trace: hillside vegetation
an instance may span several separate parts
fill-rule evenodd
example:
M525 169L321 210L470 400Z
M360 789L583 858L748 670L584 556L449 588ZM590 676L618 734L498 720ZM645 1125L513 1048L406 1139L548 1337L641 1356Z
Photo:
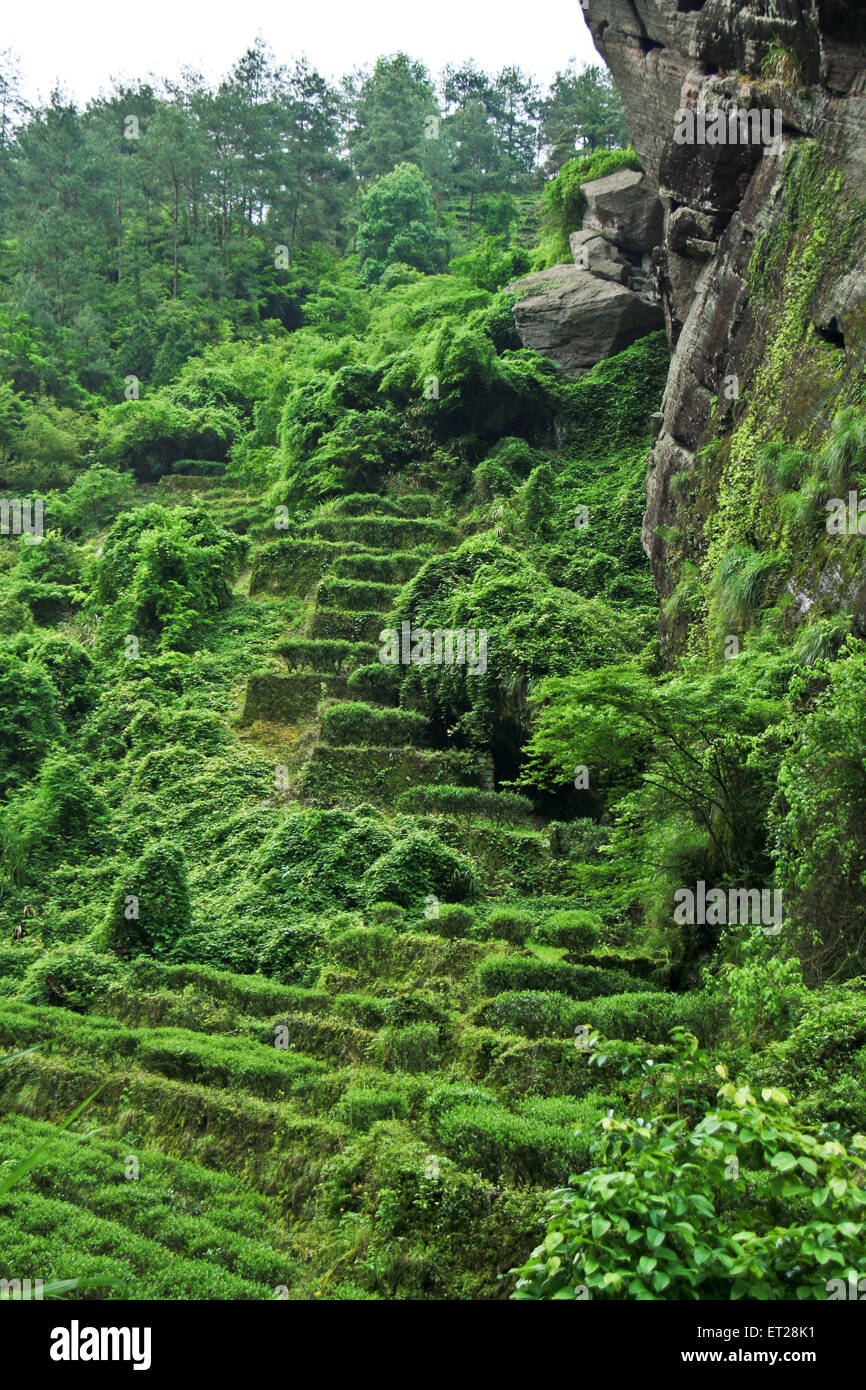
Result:
M652 334L573 381L519 342L506 285L557 256L581 217L580 183L630 162L605 83L580 136L564 79L546 99L553 164L538 165L539 113L514 116L516 84L451 73L441 106L425 73L386 59L354 92L352 118L300 68L287 95L257 49L217 93L135 93L143 143L111 175L136 178L118 240L119 182L88 203L87 159L127 113L129 94L80 114L56 101L3 136L2 158L11 173L0 264L0 470L5 496L44 497L45 537L0 537L0 1215L0 1278L79 1279L79 1297L180 1299L827 1298L829 1280L863 1268L865 1128L866 653L851 614L795 615L767 581L774 557L756 549L719 565L714 596L720 623L671 667L658 643L660 607L640 538L648 439L670 364L665 334ZM815 469L813 507L866 472L866 413L847 407ZM740 925L678 917L676 893L696 887L783 897L783 917ZM293 114L300 181L288 212L253 161L259 126ZM72 182L62 206L87 232L16 215L32 193L42 140ZM472 634L465 662L382 658L405 622L412 632ZM760 487L782 507L788 454L772 444L761 452ZM418 123L444 109L440 167L430 168ZM311 122L292 101L334 124L303 163ZM71 259L52 284L48 224ZM226 162L199 150L208 131Z

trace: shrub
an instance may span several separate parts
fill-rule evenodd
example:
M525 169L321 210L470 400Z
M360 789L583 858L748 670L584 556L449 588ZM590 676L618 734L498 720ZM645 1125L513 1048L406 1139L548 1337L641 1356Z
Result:
M370 610L376 608L387 610L396 590L390 585L362 580L328 576L319 581L316 591L316 601L323 606L341 608L353 611Z
M492 792L479 789L448 785L415 787L402 794L398 801L398 807L410 813L434 812L462 818L469 822L478 819L488 819L498 823L502 822L516 824L524 823L532 813L532 802L527 798L517 794Z
M533 927L532 917L512 908L502 907L489 912L479 933L485 939L500 939L521 946L525 943Z
M333 574L342 578L362 580L378 584L389 585L405 583L417 570L420 558L415 551L384 553L360 550L352 554L338 556L333 563Z
M432 1091L428 1100L426 1110L428 1122L433 1130L438 1132L440 1124L450 1111L466 1106L477 1108L484 1106L498 1107L500 1103L495 1095L477 1086L465 1083L441 1085Z
M396 930L404 923L406 914L405 907L393 902L383 901L370 903L365 910L365 917L369 924L386 927Z
M332 959L352 969L363 969L375 972L386 966L390 962L394 936L393 931L385 925L367 927L359 926L350 927L333 933L328 937L328 952Z
M352 672L348 679L348 687L353 697L366 702L396 703L399 697L400 687L403 674L402 668L377 661L359 666Z
M362 885L365 901L370 902L386 899L406 906L432 895L446 901L467 901L479 896L479 881L477 872L471 861L446 846L437 836L422 831L411 831L377 860L364 874Z
M86 1012L96 1003L103 1002L111 987L120 983L123 977L123 969L115 956L96 953L91 947L82 945L58 945L48 954L41 957L30 966L21 984L21 997L31 1003L54 1005L77 1012Z
M155 635L169 648L186 646L196 625L225 607L230 600L232 583L244 542L216 525L201 507L170 510L154 504L120 516L106 538L97 568L96 599L108 608L101 624L103 646L112 643L121 650L126 634Z
M670 1078L651 1118L614 1118L607 1124L592 1167L549 1202L546 1237L518 1272L517 1299L575 1298L659 1300L802 1300L831 1298L835 1279L846 1293L848 1278L858 1279L866 1258L863 1138L857 1135L849 1146L804 1128L793 1115L785 1092L767 1086L758 1098L747 1084L730 1083L724 1066L716 1102L696 1121L682 1116L682 1096L704 1109L701 1092L712 1076L708 1057L696 1052L694 1038L681 1038L674 1063L658 1069ZM672 1093L676 1095L678 1115L670 1116ZM740 1180L730 1182L732 1163Z
M541 942L579 952L591 950L596 943L602 926L601 920L596 914L580 909L572 909L553 913L536 929L535 938Z
M450 939L468 938L472 935L476 919L475 914L470 908L460 904L444 904L439 907L438 915L430 919L430 928L440 936Z
M343 640L327 640L293 639L279 645L275 649L276 654L285 660L290 671L308 669L318 672L328 672L337 675L344 674L348 663L365 650L359 643Z
M486 1025L505 1032L518 1033L529 1038L552 1037L564 1037L573 1031L575 1011L581 1007L568 995L559 991L524 990L506 992L498 996L484 1008L484 1021Z
M711 999L703 991L676 995L646 990L644 982L633 982L632 991L626 994L587 1000L581 1004L574 1018L575 1025L584 1024L596 1029L606 1037L630 1040L639 1039L654 1043L666 1042L673 1028L680 1025L695 1033L703 1044L715 1042L726 1019L726 1010L719 1001Z
M264 889L278 901L305 911L357 907L363 896L361 881L364 873L392 844L393 832L379 812L360 806L353 812L338 810L305 810L289 817L272 831L257 852L255 868ZM366 901L384 900L393 896L382 891Z
M18 827L24 843L30 852L51 847L57 852L64 845L77 847L79 853L91 847L95 835L108 821L108 809L105 800L92 781L90 764L86 758L61 751L48 756L40 769L38 785L27 801L20 808Z
M377 641L382 627L382 613L378 610L365 610L355 611L339 608L315 608L309 630L309 636L316 640L346 640L356 643L373 643Z
M45 636L35 649L34 656L47 673L57 693L56 706L60 718L69 726L75 727L95 703L97 692L94 663L87 649L80 643L61 633L52 633Z
M57 716L57 702L54 689L44 668L35 661L24 659L7 651L0 650L0 791L7 791L18 781L31 776L51 744L60 737L61 731Z
M380 708L359 702L341 702L326 706L322 712L322 735L334 746L351 746L398 747L421 744L428 740L428 722L425 716L408 710Z
M571 1174L585 1168L589 1162L589 1145L586 1138L576 1133L572 1127L548 1123L529 1114L513 1115L499 1105L468 1105L451 1108L442 1115L437 1128L438 1135L447 1152L460 1163L474 1168L489 1178L499 1180L503 1178L547 1185L565 1182Z
M569 858L582 861L596 861L601 858L600 851L608 842L610 835L608 828L589 819L580 819L575 821L561 822L551 822L549 826L549 841L552 855L557 858Z
M376 1122L387 1119L404 1119L408 1114L408 1104L405 1096L401 1092L364 1088L354 1088L347 1091L337 1104L334 1112L337 1118L354 1130L365 1132Z
M159 956L167 954L179 939L188 932L191 920L191 908L185 856L178 846L166 840L147 850L132 869L117 881L104 931L107 946L121 956L149 953Z
M635 990L646 990L646 982L636 982L624 972L576 965L561 961L543 961L522 956L490 956L478 964L476 971L476 983L483 994L494 995L513 990L554 990L578 999L592 999L596 996L613 994Z
M373 1043L373 1052L378 1063L386 1069L417 1073L435 1070L440 1066L442 1060L439 1042L439 1027L434 1023L417 1022L402 1027L388 1026L381 1030Z

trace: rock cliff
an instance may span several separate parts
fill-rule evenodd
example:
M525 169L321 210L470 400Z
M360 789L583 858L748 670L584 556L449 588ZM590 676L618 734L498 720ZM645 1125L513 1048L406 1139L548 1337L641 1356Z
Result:
M712 626L712 579L725 555L735 546L779 552L778 586L795 618L814 604L851 607L859 624L866 624L866 579L852 551L830 553L817 529L813 545L786 550L783 529L759 477L758 458L767 439L780 437L807 456L819 453L838 411L863 399L866 313L866 19L862 5L834 0L587 0L583 13L624 101L630 135L651 188L665 209L651 260L673 354L667 389L656 421L648 471L644 542L660 594L667 600L691 574L692 600L666 604L666 636L672 648L683 645L691 622ZM687 110L726 118L728 136L691 144L680 112ZM750 123L749 112L772 117L774 139Z

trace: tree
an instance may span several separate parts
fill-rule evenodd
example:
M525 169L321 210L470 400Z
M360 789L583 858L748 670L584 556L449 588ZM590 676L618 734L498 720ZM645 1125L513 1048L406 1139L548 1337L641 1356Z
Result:
M599 66L590 66L578 71L573 62L564 71L557 73L548 96L540 103L542 143L548 147L547 168L553 173L578 153L590 154L597 149L625 148L629 142L622 105L609 73Z
M467 231L471 235L475 202L479 194L491 186L492 178L501 170L502 152L493 118L501 109L488 75L469 62L461 68L447 67L443 75L443 92L445 107L445 131L454 148L451 178L456 189L469 196Z
M378 59L371 74L364 76L356 75L347 82L347 92L352 108L352 120L348 134L348 143L354 168L363 182L391 173L399 165L409 162L421 166L425 158L425 145L434 128L428 126L428 118L438 116L438 111L433 86L426 68L399 51L395 56Z
M299 242L320 241L334 245L345 213L351 173L349 165L339 155L341 121L344 115L344 99L305 59L300 59L290 73L279 75L275 113L279 136L272 144L272 159L265 172L272 174L269 225L274 227L276 241L287 246L292 260Z
M380 279L385 268L392 263L403 263L430 274L441 265L443 239L437 230L431 191L419 169L412 164L404 163L375 183L363 201L356 246L367 282L372 283Z

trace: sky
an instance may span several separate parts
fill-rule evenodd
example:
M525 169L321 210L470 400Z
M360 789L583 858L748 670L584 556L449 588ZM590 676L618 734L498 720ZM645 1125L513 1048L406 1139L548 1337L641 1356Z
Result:
M338 77L384 54L402 49L425 63L435 75L444 65L472 58L487 71L515 64L545 83L573 57L581 64L599 61L578 0L545 0L536 13L521 0L342 0L129 0L9 0L0 26L0 49L11 49L21 62L27 100L45 98L57 83L79 104L109 88L112 80L178 75L187 65L213 81L223 75L261 33L281 63L305 54L327 77Z

